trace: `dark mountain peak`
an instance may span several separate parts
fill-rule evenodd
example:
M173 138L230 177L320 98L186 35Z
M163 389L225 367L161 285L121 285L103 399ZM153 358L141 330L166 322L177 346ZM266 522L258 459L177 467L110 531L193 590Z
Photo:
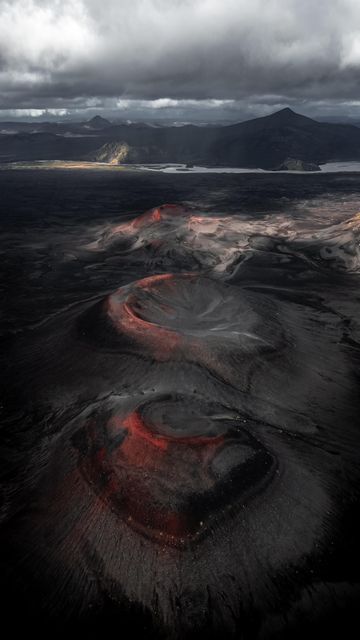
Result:
M87 125L88 126L94 129L102 129L113 125L106 119L98 115L96 115L86 123Z
M253 132L271 129L276 129L284 127L297 128L303 129L311 126L312 127L320 124L308 117L297 113L290 108L286 107L269 115L260 117L242 122L235 125L229 125L225 128L228 132L241 131Z
M286 107L276 112L277 114L290 115L290 114L295 115L299 115L290 108L290 107Z
M286 107L266 117L270 120L287 123L293 122L295 123L304 122L315 122L311 118L297 113L290 108Z

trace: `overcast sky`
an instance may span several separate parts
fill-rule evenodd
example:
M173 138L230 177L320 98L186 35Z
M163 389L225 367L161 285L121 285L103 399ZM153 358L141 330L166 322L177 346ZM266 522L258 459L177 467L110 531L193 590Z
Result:
M168 117L181 120L239 119L268 113L287 105L307 115L342 115L360 118L360 0L0 0L0 118L32 116L79 117L100 113L112 117L136 119Z

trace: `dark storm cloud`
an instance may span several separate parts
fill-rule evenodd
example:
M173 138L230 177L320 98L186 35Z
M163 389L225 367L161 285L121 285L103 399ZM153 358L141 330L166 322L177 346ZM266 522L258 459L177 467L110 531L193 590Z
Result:
M94 105L116 108L116 99L124 100L151 101L170 99L173 107L187 105L185 101L234 100L236 104L261 103L266 96L273 96L269 104L327 101L335 103L359 99L357 79L360 65L360 3L356 0L270 0L119 0L0 0L0 109L33 108L86 108Z

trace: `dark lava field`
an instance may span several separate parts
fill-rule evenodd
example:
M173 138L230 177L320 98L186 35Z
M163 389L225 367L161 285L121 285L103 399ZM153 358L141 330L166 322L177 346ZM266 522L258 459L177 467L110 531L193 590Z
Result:
M360 434L359 413L360 279L360 179L357 175L207 174L171 175L131 171L0 170L2 316L0 323L2 352L0 482L1 495L0 562L2 617L15 633L20 623L43 638L75 630L82 637L126 636L125 628L146 639L235 637L241 640L284 640L341 633L356 620L360 591Z

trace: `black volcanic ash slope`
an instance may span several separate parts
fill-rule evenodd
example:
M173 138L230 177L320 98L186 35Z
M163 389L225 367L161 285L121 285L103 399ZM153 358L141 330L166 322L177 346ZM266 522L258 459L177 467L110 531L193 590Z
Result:
M245 216L217 216L172 204L160 206L136 217L92 230L92 243L79 234L71 262L82 261L85 270L72 272L77 301L70 306L62 288L52 287L43 321L19 333L8 345L4 367L1 487L0 573L4 594L2 615L10 617L13 609L39 630L47 621L59 631L59 621L97 624L104 635L128 621L143 625L141 638L176 639L231 637L250 640L301 639L322 624L322 631L348 622L351 603L359 599L359 524L354 517L347 527L346 515L359 506L358 352L359 342L359 215L319 229L319 218L278 215L251 219ZM89 280L98 280L97 295L82 299ZM54 241L56 264L53 272L59 272L65 256ZM49 313L53 295L63 307L55 314ZM19 293L18 319L25 314Z

